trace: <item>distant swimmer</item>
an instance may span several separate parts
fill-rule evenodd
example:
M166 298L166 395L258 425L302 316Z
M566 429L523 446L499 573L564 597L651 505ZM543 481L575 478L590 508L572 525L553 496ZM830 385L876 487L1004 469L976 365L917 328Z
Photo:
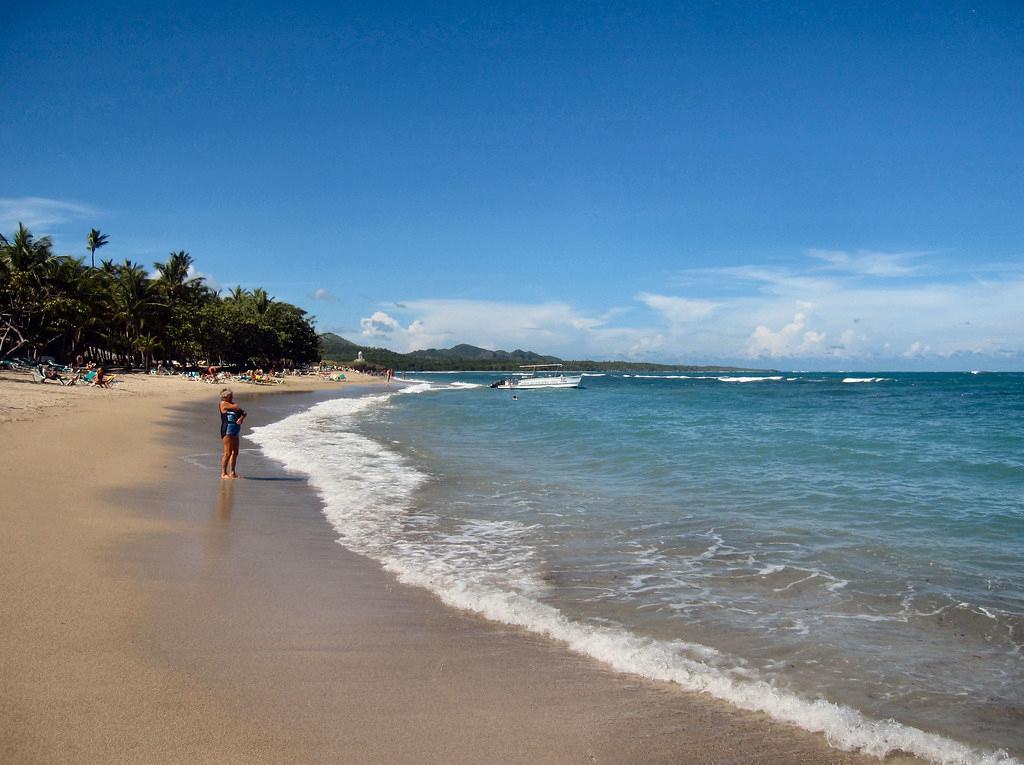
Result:
M246 412L233 402L233 392L225 387L220 394L221 435L224 449L221 463L222 479L230 478L234 479L238 478L236 471L236 463L239 451L239 438L241 425L246 417Z
M512 395L512 400L518 400L517 395L515 394Z

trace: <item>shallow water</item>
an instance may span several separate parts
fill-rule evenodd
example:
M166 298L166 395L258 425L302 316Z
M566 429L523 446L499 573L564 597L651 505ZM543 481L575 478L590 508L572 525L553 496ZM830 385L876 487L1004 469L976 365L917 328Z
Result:
M495 375L419 375L403 392L328 401L255 432L267 455L309 473L341 542L378 559L405 581L430 588L451 604L551 635L622 670L665 679L827 734L833 745L880 754L902 749L938 762L1004 762L1024 752L1024 569L1024 374L870 374L769 374L586 377L584 390L506 392L481 387Z

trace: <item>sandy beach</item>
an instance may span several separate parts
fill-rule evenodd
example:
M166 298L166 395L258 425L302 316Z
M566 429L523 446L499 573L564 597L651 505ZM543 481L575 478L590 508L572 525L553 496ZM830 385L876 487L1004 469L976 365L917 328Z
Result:
M112 390L33 384L6 377L0 381L4 534L0 536L0 761L11 763L495 762L556 763L849 763L875 761L830 749L823 738L676 688L612 672L552 641L446 608L429 593L399 585L376 564L337 545L306 482L263 458L243 440L238 482L218 479L217 386L131 375ZM338 384L297 377L271 389L235 385L237 401L251 412L249 425L260 425L325 395L356 395L367 379Z

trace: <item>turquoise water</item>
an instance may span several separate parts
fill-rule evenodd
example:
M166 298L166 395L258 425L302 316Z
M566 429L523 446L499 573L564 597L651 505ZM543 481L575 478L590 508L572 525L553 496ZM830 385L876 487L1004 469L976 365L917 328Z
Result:
M1005 762L1024 753L1024 374L883 374L587 376L584 390L506 392L482 387L496 375L416 374L405 395L378 395L360 404L329 402L256 435L268 453L288 464L293 450L316 448L325 456L309 470L342 542L377 558L407 581L431 588L450 603L557 637L617 668L679 683L826 734L835 745L880 754L902 749L938 762ZM340 497L352 491L381 499L354 508ZM302 440L312 429L317 445Z

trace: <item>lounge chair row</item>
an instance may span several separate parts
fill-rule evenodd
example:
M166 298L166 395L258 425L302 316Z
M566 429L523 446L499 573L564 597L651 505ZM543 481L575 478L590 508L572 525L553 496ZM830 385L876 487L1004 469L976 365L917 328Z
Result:
M70 386L78 384L97 387L110 388L118 380L115 375L100 374L98 370L90 370L86 372L80 372L71 376L66 376L48 366L39 366L32 370L39 383L44 383L48 380L58 381L62 386Z

